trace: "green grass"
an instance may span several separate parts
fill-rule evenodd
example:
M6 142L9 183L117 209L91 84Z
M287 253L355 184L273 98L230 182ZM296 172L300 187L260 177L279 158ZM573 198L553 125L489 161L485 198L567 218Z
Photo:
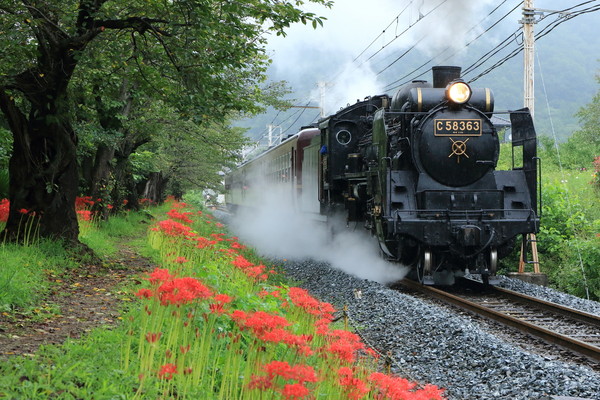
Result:
M92 248L96 254L103 258L112 256L119 250L119 244L126 240L130 241L137 238L137 245L142 246L145 241L145 232L148 228L150 222L153 217L146 211L134 213L129 212L123 215L113 216L106 221L82 222L80 226L80 241Z
M70 259L68 254L60 243L43 240L33 245L26 246L4 243L0 244L0 257L2 264L0 271L0 309L6 311L16 309L26 310L31 307L37 307L40 300L48 291L52 283L46 278L50 275L57 274L68 269L74 268L78 265Z

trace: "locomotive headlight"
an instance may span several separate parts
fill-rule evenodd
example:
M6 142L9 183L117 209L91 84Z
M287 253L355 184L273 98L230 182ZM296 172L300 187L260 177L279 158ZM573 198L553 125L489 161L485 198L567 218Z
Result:
M452 82L446 87L446 98L456 104L463 104L467 102L470 98L472 93L469 85L464 82L460 81Z

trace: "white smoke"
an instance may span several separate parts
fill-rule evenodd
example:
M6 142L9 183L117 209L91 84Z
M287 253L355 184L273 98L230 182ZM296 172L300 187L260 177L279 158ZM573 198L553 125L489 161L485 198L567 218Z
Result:
M387 262L380 255L376 238L366 233L359 223L355 230L346 229L332 233L331 225L313 219L307 214L299 213L295 208L294 202L289 195L289 189L269 187L262 191L259 208L242 210L231 219L230 227L242 240L257 249L259 253L267 256L297 260L308 259L330 263L331 266L363 279L367 279L383 283L390 283L401 279L408 273L408 269L398 264Z
M317 88L311 94L311 98L322 106L324 110L324 115L330 115L336 113L339 109L355 103L355 102L364 100L365 96L371 96L385 93L383 86L377 79L376 75L369 63L358 65L355 63L349 62L341 66L340 70L336 72L335 78L330 82L322 82L323 88Z
M430 57L436 57L436 61L442 63L447 62L465 50L465 45L478 36L483 30L482 26L490 24L499 17L495 15L491 21L486 21L486 15L491 11L490 7L496 5L495 1L487 0L476 1L454 0L441 1L437 0L421 0L415 4L417 19L408 23L413 25L410 31L410 38L414 43L418 42L417 48Z

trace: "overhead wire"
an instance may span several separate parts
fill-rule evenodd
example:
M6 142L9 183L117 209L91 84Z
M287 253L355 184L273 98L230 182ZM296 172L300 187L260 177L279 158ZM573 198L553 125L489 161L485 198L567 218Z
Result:
M419 19L415 22L409 25L408 27L398 34L391 40L385 44L378 50L374 53L367 59L361 63L358 67L362 66L365 63L369 61L373 58L393 42L403 35L409 30L432 13L437 10L441 6L449 0L443 0L425 14L419 16Z
M353 62L357 61L380 37L384 34L385 34L388 28L394 24L394 22L398 23L399 18L408 8L413 2L415 0L410 0L408 4L401 10L399 14L397 14L381 33L370 42L366 47L366 48L361 51L352 61Z
M420 77L429 71L427 70L416 76L412 75L431 62L453 47L448 46L439 53L408 73L393 82L389 83L385 88L385 90L392 90ZM499 24L503 20L509 16L514 10L520 6L523 2L521 0L518 4L478 35L459 50L455 51L444 60L445 61L453 56L458 52L469 46ZM475 25L468 30L467 33L471 32L479 26L503 5L509 0L504 0L492 10ZM413 76L408 82L403 81L407 78ZM380 75L381 71L376 75Z
M573 12L566 13L566 11L582 5L597 1L598 0L592 0L571 7L563 10L552 12L551 15L559 14L558 18L547 25L534 36L536 41L550 33L553 30L559 25L575 17L600 10L600 6L594 6L583 9L573 11ZM469 82L473 82L489 73L517 55L523 50L522 46L519 46L510 53L479 74L469 80Z

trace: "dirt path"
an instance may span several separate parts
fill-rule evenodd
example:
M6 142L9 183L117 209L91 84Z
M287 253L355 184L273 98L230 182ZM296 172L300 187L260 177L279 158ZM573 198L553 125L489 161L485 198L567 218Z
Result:
M86 265L61 276L48 277L56 283L49 297L45 299L39 309L31 315L0 313L0 358L6 358L15 355L33 355L42 344L60 344L68 337L76 338L98 326L109 326L117 324L123 301L129 300L132 296L118 290L129 280L138 280L141 274L151 271L154 267L149 260L138 255L128 245L123 245L115 258L109 260L106 266Z

